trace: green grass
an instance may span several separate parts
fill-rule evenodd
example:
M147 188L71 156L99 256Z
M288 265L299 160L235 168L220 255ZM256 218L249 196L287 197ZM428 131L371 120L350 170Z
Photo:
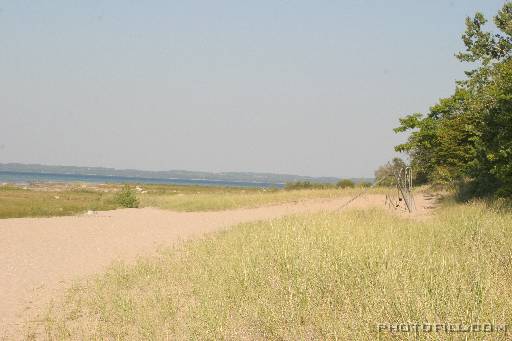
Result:
M0 218L35 217L41 217L71 215L91 210L111 210L120 206L112 199L114 194L76 188L56 192L50 191L39 191L10 186L0 186Z
M142 259L135 265L115 264L104 274L90 280L77 283L69 292L65 300L56 302L49 311L45 324L47 337L57 339L112 339L120 340L201 339L264 340L329 339L352 340L409 339L503 339L505 335L483 333L450 335L446 334L401 334L377 333L376 323L425 322L488 322L512 324L512 214L493 209L481 203L466 205L452 205L442 208L435 217L422 221L400 218L378 209L293 216L270 221L241 225L205 239L188 242L176 249L169 249L156 258Z

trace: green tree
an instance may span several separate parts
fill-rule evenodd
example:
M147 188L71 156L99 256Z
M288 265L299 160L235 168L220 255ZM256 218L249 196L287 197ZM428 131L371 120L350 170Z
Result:
M336 187L341 188L351 188L355 187L355 183L351 180L349 179L342 179L336 183Z
M396 157L390 162L386 164L379 167L374 173L376 181L383 180L379 184L382 186L391 186L397 183L394 176L399 173L406 167L406 163L400 158Z
M466 30L462 37L466 50L456 55L460 61L471 63L475 68L466 72L467 78L458 82L454 94L447 98L442 99L424 115L417 113L400 118L400 125L394 132L410 132L407 142L394 147L397 151L409 154L412 165L418 177L430 182L468 184L473 194L479 196L491 194L502 196L512 196L512 4L508 0L493 19L499 32L495 33L483 30L487 21L481 13L476 13L474 17L466 19Z

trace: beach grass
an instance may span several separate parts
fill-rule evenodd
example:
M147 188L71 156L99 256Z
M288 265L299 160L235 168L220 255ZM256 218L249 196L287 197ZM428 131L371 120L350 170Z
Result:
M392 333L387 330L378 331L378 324L395 323L475 323L512 324L512 213L483 203L451 204L438 209L434 217L420 221L396 216L382 209L351 210L346 212L306 214L241 225L203 239L187 242L176 248L165 250L158 257L140 259L136 264L115 264L104 274L76 283L62 300L57 300L48 310L44 323L46 337L52 339L180 340L193 339L266 340L327 339L350 340L372 340L507 339L503 332L487 333Z
M44 191L27 189L17 186L0 186L0 218L37 217L42 217L72 215L90 210L98 211L103 210L111 210L120 207L114 200L114 194L84 189L79 187L67 189L60 191Z
M270 205L287 203L310 199L333 198L354 195L365 189L359 188L353 188L339 189L334 187L322 189L305 189L289 190L273 188L246 188L205 186L171 185L130 184L129 187L137 197L140 207L154 207L178 211L212 211L243 208L251 208ZM30 186L22 186L4 185L0 186L0 218L39 217L61 216L79 214L89 210L96 211L114 210L122 206L116 199L115 195L123 188L124 184L90 184L70 183L68 184L37 184ZM380 193L383 189L371 189L369 193Z
M194 192L182 193L177 192L172 194L168 192L161 194L150 193L138 196L142 207L155 207L179 211L212 211L243 208L249 208L293 202L310 199L331 198L341 197L354 195L363 190L360 188L350 188L344 189L330 188L328 189L305 189L295 190L273 189L238 189L238 192L231 189L225 192L219 191L212 192L208 190L198 190ZM379 189L372 189L371 192L379 192Z

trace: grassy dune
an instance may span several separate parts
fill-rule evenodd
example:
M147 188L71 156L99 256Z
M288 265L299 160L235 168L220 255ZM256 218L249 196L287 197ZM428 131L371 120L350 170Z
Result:
M362 188L348 189L311 189L295 190L273 189L241 188L194 186L164 185L130 185L131 189L140 188L135 192L140 203L140 207L155 207L179 211L209 211L242 208L249 208L316 198L330 198L353 195L360 192ZM102 185L84 184L44 185L40 184L26 189L16 186L0 186L0 218L61 216L77 214L90 210L99 211L116 209L122 206L115 199L115 195L124 185L114 184ZM382 192L382 189L371 189L372 192Z
M59 339L267 339L339 339L343 340L416 339L414 334L377 333L376 324L390 322L488 322L512 324L512 214L476 203L468 205L454 205L440 209L434 218L421 221L400 218L378 209L338 213L301 215L264 222L241 225L203 240L188 242L178 249L167 250L158 257L140 260L136 265L115 264L102 276L78 284L69 291L66 300L57 302L49 311L45 324L48 337ZM418 339L495 339L504 339L504 334L419 334Z
M60 216L78 214L89 210L100 211L116 209L121 206L115 199L115 193L121 190L123 184L86 184L76 183L62 184L58 183L52 184L41 183L25 187L12 185L0 185L0 218L37 217ZM133 189L138 187L145 192L136 191L139 200L146 206L150 206L166 208L173 208L172 204L166 206L167 200L175 203L196 200L198 195L202 193L207 198L217 197L224 198L261 192L257 189L250 189L196 186L162 185L150 185L129 185ZM208 208L213 204L204 203L203 207Z
M267 205L284 203L308 199L321 198L330 198L354 195L363 189L318 189L296 190L250 190L240 189L237 191L230 190L225 192L212 192L204 189L196 192L183 194L177 193L169 196L169 193L159 194L140 195L141 206L156 207L180 211L210 211L241 208L257 207ZM371 191L379 191L375 189Z
M106 193L84 189L77 188L60 191L36 191L13 186L0 186L0 218L35 217L41 217L71 215L91 210L112 210L120 206L115 202L113 193Z

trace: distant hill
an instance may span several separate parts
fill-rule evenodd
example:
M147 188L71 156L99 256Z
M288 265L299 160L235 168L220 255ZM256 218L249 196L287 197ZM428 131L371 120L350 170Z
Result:
M328 177L314 177L286 174L281 174L250 172L204 172L181 170L155 171L150 171L130 169L121 169L98 167L57 166L50 165L9 163L0 163L0 171L14 172L64 174L81 175L116 176L161 179L189 179L212 180L235 181L258 182L263 182L281 184L289 182L302 181L309 181L319 183L336 183L340 178ZM372 182L372 178L351 178L356 183L365 181Z

